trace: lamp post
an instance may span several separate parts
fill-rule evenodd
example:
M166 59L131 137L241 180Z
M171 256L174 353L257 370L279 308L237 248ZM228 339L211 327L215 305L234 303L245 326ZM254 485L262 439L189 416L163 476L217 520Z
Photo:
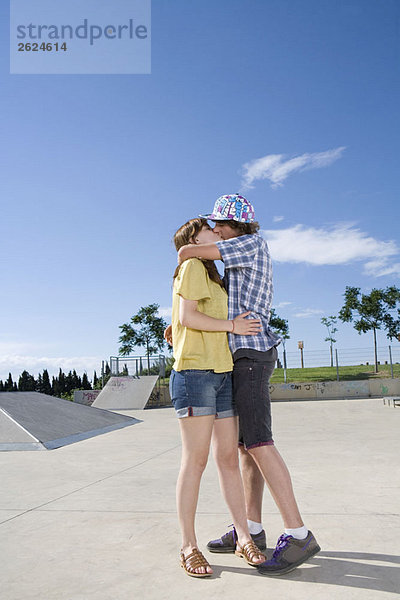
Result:
M298 348L300 349L301 355L301 368L304 368L304 360L303 356L304 342L302 341L298 341Z

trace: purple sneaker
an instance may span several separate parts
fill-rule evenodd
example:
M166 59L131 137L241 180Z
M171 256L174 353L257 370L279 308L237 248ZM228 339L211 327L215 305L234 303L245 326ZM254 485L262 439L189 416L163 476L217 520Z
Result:
M237 536L235 528L232 525L233 529L222 536L221 538L208 542L207 548L210 552L219 553L234 553L236 548ZM251 535L251 537L261 552L266 549L266 535L263 529L259 534Z
M280 536L271 559L266 561L257 567L260 574L268 576L278 576L288 573L319 552L321 549L311 531L308 531L307 537L303 540L296 539L289 535L284 534Z

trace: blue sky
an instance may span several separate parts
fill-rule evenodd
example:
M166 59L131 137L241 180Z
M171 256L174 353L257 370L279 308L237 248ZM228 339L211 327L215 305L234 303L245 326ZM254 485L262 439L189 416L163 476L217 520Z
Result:
M275 305L279 315L289 320L290 336L287 347L295 356L299 339L307 349L328 353L320 318L339 312L346 284L361 287L363 291L400 283L398 173L400 43L397 32L400 4L394 0L222 0L217 1L152 0L152 73L148 75L9 75L9 6L1 1L0 106L1 132L0 153L2 213L0 311L0 377L17 376L25 368L35 375L44 368L98 371L102 359L118 353L119 327L142 306L156 301L167 316L171 301L171 277L177 260L170 238L185 220L211 209L217 196L242 190L255 206L256 215L270 245L274 263ZM337 348L371 347L372 334L359 336L349 324L339 324ZM378 334L381 347L389 345L384 334ZM392 341L397 353L400 342Z

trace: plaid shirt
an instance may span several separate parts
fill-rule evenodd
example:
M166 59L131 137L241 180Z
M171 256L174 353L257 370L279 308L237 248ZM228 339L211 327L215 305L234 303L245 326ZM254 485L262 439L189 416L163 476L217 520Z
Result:
M232 353L241 348L249 348L260 351L266 351L280 343L281 339L269 327L270 312L273 294L272 275L272 266L267 243L257 234L251 234L236 237L231 239L216 242L225 266L225 280L228 292L228 318L232 319L243 312L252 311L248 318L257 318L261 320L262 331L254 336L242 336L234 334L228 334L230 348Z

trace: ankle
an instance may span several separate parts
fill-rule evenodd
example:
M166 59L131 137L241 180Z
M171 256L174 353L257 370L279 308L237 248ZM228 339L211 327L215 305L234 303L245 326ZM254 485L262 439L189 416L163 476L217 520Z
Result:
M187 544L182 544L181 548L181 552L183 553L185 557L192 553L194 549L197 549L197 543L185 543Z
M306 538L308 534L308 529L303 524L303 526L296 528L285 528L285 533L286 535L290 535L296 539L302 540Z
M263 529L262 523L261 522L253 521L249 519L247 519L247 522L250 534L256 535L260 533Z
M252 541L251 537L246 535L240 536L238 534L237 541L237 545L243 548L247 543Z

